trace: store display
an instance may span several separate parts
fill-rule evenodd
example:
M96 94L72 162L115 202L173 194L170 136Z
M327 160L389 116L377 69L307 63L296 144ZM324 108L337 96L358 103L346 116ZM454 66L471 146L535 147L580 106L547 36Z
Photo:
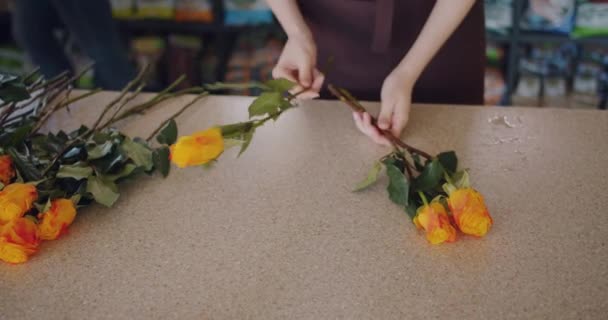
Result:
M137 0L136 5L136 16L143 18L172 19L174 18L175 0Z
M575 28L573 34L577 37L602 36L608 36L608 0L597 0L593 1L586 1L585 3L579 4Z
M599 98L599 82L602 69L601 65L591 62L584 62L579 64L573 79L572 94L574 99L580 105L592 107L598 106Z
M608 38L608 0L484 0L488 45L486 50L487 64L485 75L485 104L512 104L512 98L532 97L541 101L531 105L543 105L543 98L574 97L576 101L600 102L602 89L608 85L608 69L601 60L607 55L600 49L580 51L580 47L594 42L596 37ZM185 73L188 77L184 86L217 81L245 81L270 79L271 71L284 43L284 39L274 37L261 41L248 30L262 31L268 28L236 28L232 26L274 23L272 13L264 0L114 0L110 0L114 17L121 19L144 18L167 20L160 22L121 21L119 25L129 37L144 34L158 37L131 39L134 56L140 66L149 61L153 66L149 89L157 88ZM23 56L13 50L0 47L0 72L18 73L27 68ZM204 28L188 37L167 35L176 32L190 32L197 23L214 23L212 28ZM87 87L93 86L93 74L86 74L80 85ZM82 65L90 61L83 57L72 58L72 64ZM217 47L213 42L221 35L231 35L230 39L222 38L222 45ZM233 35L240 39L251 38L249 42L238 41L236 45L232 42ZM0 0L0 11L9 2ZM213 41L205 42L204 51L202 44L202 37ZM595 37L579 41L573 37ZM523 10L514 11L523 2ZM182 22L194 22L183 28ZM240 94L256 94L252 91L244 91ZM0 21L10 26L10 20ZM521 21L515 27L512 21ZM9 34L7 42L13 41ZM512 73L512 67L519 69ZM545 44L544 36L550 44Z
M211 0L176 0L175 17L177 21L186 21L211 22L213 21L213 6Z
M132 40L131 49L137 65L140 69L147 65L149 68L145 79L148 86L153 89L161 87L163 82L159 68L159 64L164 54L166 45L163 39L159 37L140 37Z
M133 16L134 10L134 1L132 0L111 0L112 14L115 18L128 18L132 16Z
M186 75L186 79L179 84L176 88L181 89L199 85L200 81L200 77L195 66L197 62L197 58L200 52L202 45L200 37L193 36L171 35L169 39L168 58L171 63L169 62L167 71L169 79L171 83L182 75Z
M200 61L200 73L201 83L214 83L221 80L217 76L220 63L216 48L214 44L211 44L205 48L203 55Z
M551 32L569 34L573 29L574 24L576 0L530 0L528 7L522 18L521 28L525 30Z
M484 94L484 105L495 105L499 104L506 87L504 79L502 72L498 69L493 67L488 67L485 69L484 86L485 87Z
M272 79L272 70L276 63L281 52L283 42L274 35L263 32L251 32L241 36L237 41L236 48L228 64L228 68L225 80L228 82L242 82L259 81L263 82ZM237 94L254 95L260 93L259 89L253 88L231 92Z
M504 51L502 47L493 43L488 43L486 46L486 57L487 63L484 78L484 105L495 105L499 104L506 89L506 85L501 68L504 62Z
M228 25L237 25L260 24L272 23L273 19L272 12L264 0L224 0L225 14L225 23Z
M486 30L497 33L504 34L508 33L512 26L513 16L513 0L485 0L484 3L485 16L485 20Z

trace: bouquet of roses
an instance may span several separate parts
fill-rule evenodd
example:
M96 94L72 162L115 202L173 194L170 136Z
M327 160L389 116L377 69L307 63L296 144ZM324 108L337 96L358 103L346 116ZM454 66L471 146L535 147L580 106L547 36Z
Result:
M46 122L57 111L68 107L74 102L96 94L98 89L76 96L71 95L71 83L79 76L69 77L66 73L47 81L33 73L22 77L0 77L0 260L11 263L23 263L37 250L41 240L54 240L64 234L77 215L77 209L95 203L111 207L119 198L119 184L142 174L152 174L158 171L164 176L169 174L171 161L180 168L191 166L205 166L218 159L227 148L240 147L239 156L248 148L258 128L271 120L276 121L284 112L297 107L297 96L302 92L292 93L293 83L283 79L271 80L264 83L234 84L221 83L171 92L184 78L179 79L162 91L143 103L129 105L145 86L142 72L131 82L105 107L97 120L91 127L83 126L72 132L40 132ZM458 228L462 233L480 237L487 233L492 223L481 194L471 188L467 171L457 171L457 158L454 152L445 152L432 156L407 144L388 132L383 132L394 145L394 150L377 161L365 179L355 187L355 191L360 191L375 183L383 167L389 180L388 191L390 200L404 208L417 227L425 231L429 241L434 244L456 241ZM175 118L207 94L207 90L223 90L255 86L264 92L249 105L249 119L243 122L221 125L178 138L178 130ZM118 121L140 114L164 101L185 94L197 94L191 101L165 121L145 139L129 137L112 127ZM365 112L363 106L345 90L330 86L330 90L356 112Z
M56 111L68 108L74 102L94 95L101 90L95 90L74 96L71 85L79 76L70 77L67 72L47 81L34 73L22 77L0 76L0 260L11 263L23 263L37 250L41 240L54 240L66 233L68 227L76 217L78 208L87 206L95 202L110 207L116 202L119 196L118 185L141 174L151 174L157 170L166 176L170 168L168 143L152 149L149 142L154 136L161 142L169 141L178 134L173 119L207 94L201 87L171 92L184 78L180 78L170 86L143 103L128 105L144 88L144 69L118 96L103 108L103 112L91 127L83 126L72 132L42 132L44 125ZM112 127L116 122L141 113L164 101L185 94L197 94L191 101L154 131L147 140L129 137Z

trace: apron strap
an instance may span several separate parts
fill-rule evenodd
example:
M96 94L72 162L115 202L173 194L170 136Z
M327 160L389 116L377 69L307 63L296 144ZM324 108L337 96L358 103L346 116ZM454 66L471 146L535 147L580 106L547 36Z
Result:
M376 0L375 23L371 50L375 53L385 53L389 48L392 36L392 32L394 12L394 7L395 5L394 0Z

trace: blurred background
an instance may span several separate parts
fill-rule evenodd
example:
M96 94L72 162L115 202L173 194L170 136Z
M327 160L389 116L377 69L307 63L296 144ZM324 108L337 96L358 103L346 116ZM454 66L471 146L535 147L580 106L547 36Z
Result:
M95 61L97 68L89 71L80 78L78 86L84 88L100 86L111 90L135 73L133 65L151 64L152 69L148 76L149 90L156 90L169 84L183 73L188 76L181 88L218 81L239 82L270 79L273 66L281 52L285 37L263 0L14 0L0 0L0 73L21 74L33 68L34 63L55 56L76 71ZM608 92L608 0L485 0L487 53L485 100L487 105L581 108L606 108ZM126 59L122 61L120 55L111 55L122 50ZM256 94L249 90L231 93ZM85 28L86 22L96 28Z

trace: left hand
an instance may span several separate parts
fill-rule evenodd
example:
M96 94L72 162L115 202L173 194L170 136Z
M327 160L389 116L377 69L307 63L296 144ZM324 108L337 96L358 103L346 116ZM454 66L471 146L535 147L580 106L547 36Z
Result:
M408 121L411 104L411 97L414 84L415 81L411 80L407 75L395 69L384 81L381 92L381 110L378 119L378 127L383 130L389 130L394 136L399 138ZM366 134L375 142L379 144L390 146L391 144L387 138L383 136L381 132L371 124L371 117L368 113L362 114L354 113L354 119L356 124L360 131Z

